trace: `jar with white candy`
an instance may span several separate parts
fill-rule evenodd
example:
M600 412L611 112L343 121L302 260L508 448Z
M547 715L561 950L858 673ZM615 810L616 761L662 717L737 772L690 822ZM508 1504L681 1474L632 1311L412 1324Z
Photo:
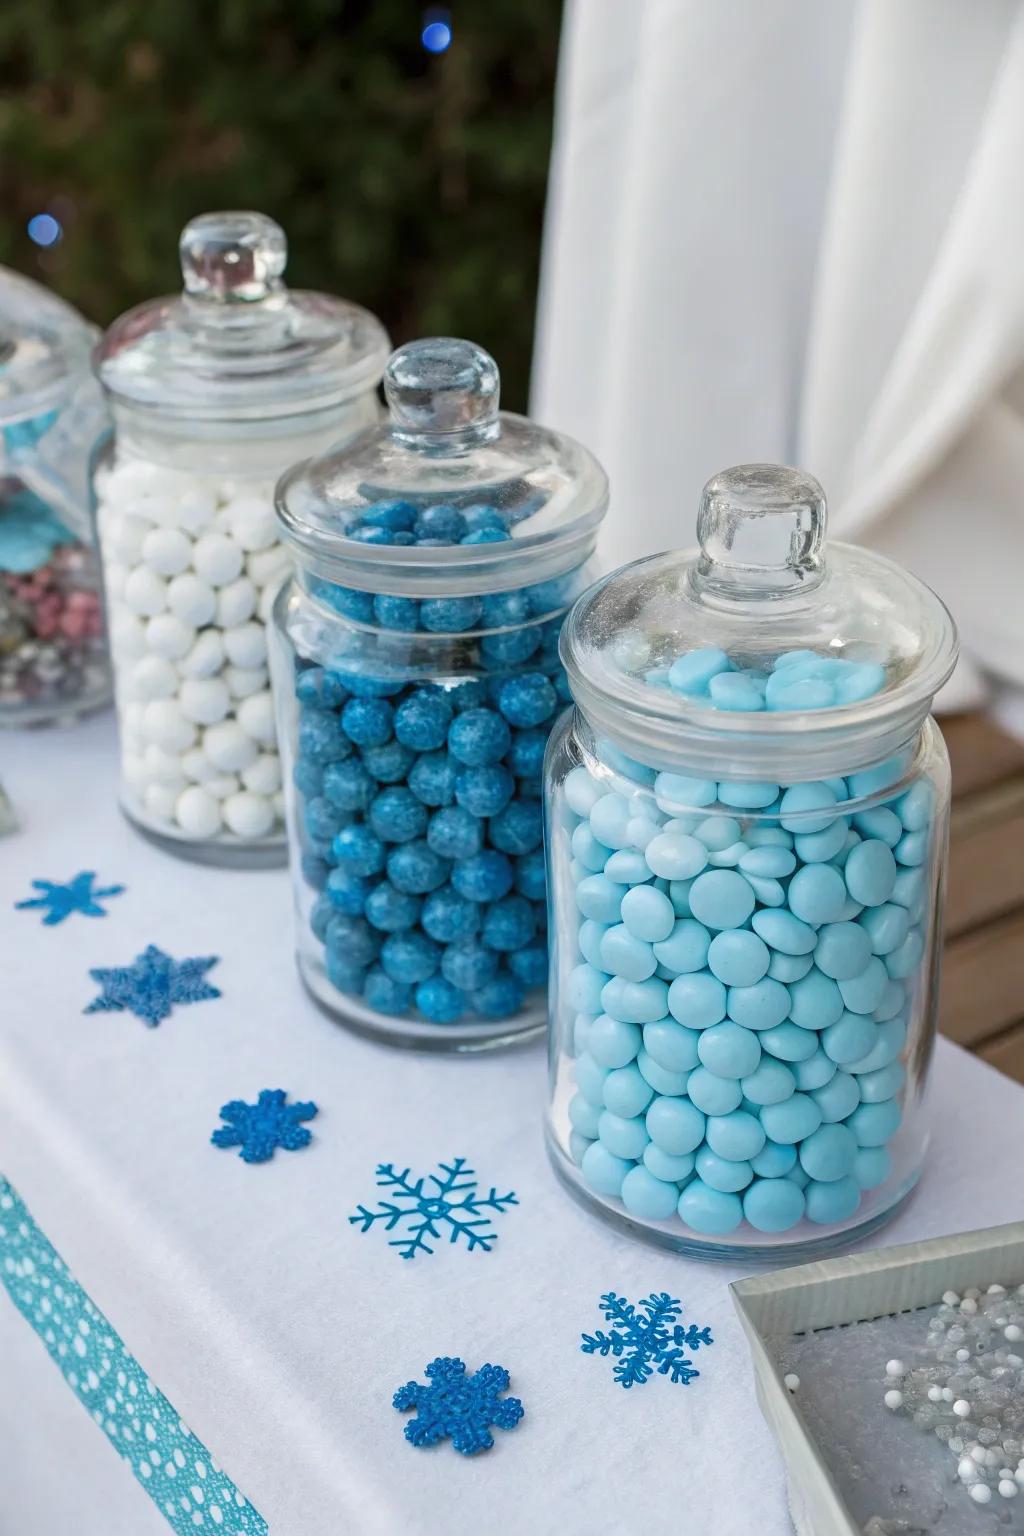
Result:
M143 304L114 323L98 348L97 370L114 410L115 439L97 467L95 485L121 741L122 807L140 831L174 852L215 863L277 863L285 857L282 786L268 669L265 628L273 599L291 563L278 537L273 498L275 480L285 468L331 445L345 443L377 420L376 390L388 350L388 337L373 315L343 300L285 288L286 242L280 227L257 213L215 213L191 220L180 240L184 294Z
M865 551L825 542L826 504L818 482L794 470L756 464L725 471L705 486L698 520L699 552L653 556L619 570L580 599L562 630L562 655L577 708L549 748L545 791L552 932L550 1148L556 1170L575 1196L634 1233L691 1255L796 1256L843 1244L884 1222L908 1195L923 1168L929 1135L922 1100L935 1031L949 792L948 759L928 709L957 659L955 628L940 600L907 572Z

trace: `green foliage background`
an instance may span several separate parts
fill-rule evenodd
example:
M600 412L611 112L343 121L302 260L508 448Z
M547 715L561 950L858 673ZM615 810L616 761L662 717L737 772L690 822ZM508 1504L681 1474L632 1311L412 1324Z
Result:
M258 207L282 223L290 241L289 283L339 292L376 310L398 342L420 333L468 335L493 351L502 370L504 404L525 407L562 0L453 0L453 44L445 55L430 56L421 48L422 8L407 0L6 0L0 8L0 261L48 283L100 324L145 298L180 287L176 237L190 215L219 207ZM31 245L26 220L40 211L52 211L66 228L64 240L48 252Z

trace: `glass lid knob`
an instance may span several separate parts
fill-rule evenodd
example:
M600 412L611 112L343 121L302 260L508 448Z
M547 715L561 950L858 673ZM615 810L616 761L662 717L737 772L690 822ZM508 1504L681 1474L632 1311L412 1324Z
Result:
M189 299L220 304L248 304L262 301L284 290L281 278L287 259L287 242L283 231L275 221L257 212L228 212L206 213L193 219L183 229L179 246L185 290Z
M412 441L455 436L466 441L483 441L498 434L499 375L496 363L484 349L468 341L451 338L425 338L399 348L392 355L384 372L384 389L395 435Z
M823 545L827 523L825 492L815 477L793 468L768 464L751 464L727 468L708 481L702 492L697 523L700 552L693 579L700 594L727 600L788 596L817 587L824 575Z

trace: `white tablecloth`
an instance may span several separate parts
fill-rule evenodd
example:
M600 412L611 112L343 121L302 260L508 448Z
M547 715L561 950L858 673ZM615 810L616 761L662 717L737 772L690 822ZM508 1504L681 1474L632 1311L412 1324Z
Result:
M22 820L22 831L0 843L0 929L4 959L0 1035L0 1165L78 1279L158 1385L279 1536L519 1533L745 1536L788 1531L781 1464L755 1402L747 1353L726 1289L742 1267L689 1262L626 1240L575 1206L553 1179L540 1138L546 1072L540 1047L469 1059L434 1058L381 1048L349 1036L307 1000L292 964L288 880L283 871L248 874L205 869L164 856L132 833L115 808L113 724L103 717L71 731L0 736L0 771ZM943 1041L933 1076L934 1151L921 1189L877 1242L908 1240L1020 1218L1024 1120L1022 1089ZM517 1191L520 1204L494 1221L500 1236L491 1254L451 1247L403 1262L377 1229L364 1236L346 1220L359 1202L375 1203L374 1165L389 1160L425 1173L451 1155L467 1156L485 1184ZM527 1414L515 1433L495 1431L496 1449L475 1459L408 1446L390 1396L438 1354L506 1365ZM610 1289L636 1298L667 1289L716 1337L689 1388L657 1378L626 1393L613 1381L609 1362L582 1355L578 1336L599 1324L598 1297ZM178 957L219 954L210 978L224 996L181 1008L154 1030L129 1013L82 1014L97 992L88 968L127 964L151 942ZM208 1144L222 1103L268 1086L319 1102L312 1147L256 1167ZM13 911L35 877L65 881L84 868L127 887L102 920L76 915L49 929L35 912ZM104 1522L79 1504L82 1536L105 1536ZM97 1432L96 1457L114 1457ZM37 1370L56 1373L40 1348Z

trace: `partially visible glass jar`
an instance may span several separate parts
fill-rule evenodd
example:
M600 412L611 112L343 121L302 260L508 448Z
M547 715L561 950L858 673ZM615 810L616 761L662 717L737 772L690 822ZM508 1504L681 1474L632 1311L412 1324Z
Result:
M956 662L956 635L946 608L919 581L882 558L838 543L823 549L826 515L822 488L809 476L773 466L742 466L709 481L701 501L698 556L666 553L625 566L582 598L565 624L561 649L577 709L552 740L546 772L547 847L555 944L552 965L549 1146L556 1170L576 1197L635 1234L694 1256L797 1257L844 1244L886 1221L913 1188L924 1163L929 1133L921 1102L935 1034L949 797L948 758L928 708Z
M112 404L116 436L95 477L121 741L122 807L136 828L166 849L204 862L245 865L281 862L285 856L281 778L267 665L265 627L274 595L290 564L273 515L273 486L282 469L331 445L347 442L378 421L377 388L389 343L383 328L372 314L338 298L286 289L281 277L286 261L285 235L273 221L257 213L214 213L191 220L179 243L185 293L144 304L113 323L97 351L96 368Z
M344 452L297 467L278 486L279 515L298 573L277 599L272 654L295 881L298 967L313 997L350 1027L392 1043L461 1051L505 1043L544 1026L547 967L545 888L540 798L542 761L550 728L568 698L556 648L564 612L592 579L595 538L607 505L607 478L591 454L571 440L498 409L499 374L491 357L468 341L433 339L412 343L392 355L383 378L391 419Z
M97 333L71 306L24 276L0 268L0 726L66 721L109 702L110 688L98 562L93 536L89 482L90 455L109 424L102 396L90 371L90 352Z

